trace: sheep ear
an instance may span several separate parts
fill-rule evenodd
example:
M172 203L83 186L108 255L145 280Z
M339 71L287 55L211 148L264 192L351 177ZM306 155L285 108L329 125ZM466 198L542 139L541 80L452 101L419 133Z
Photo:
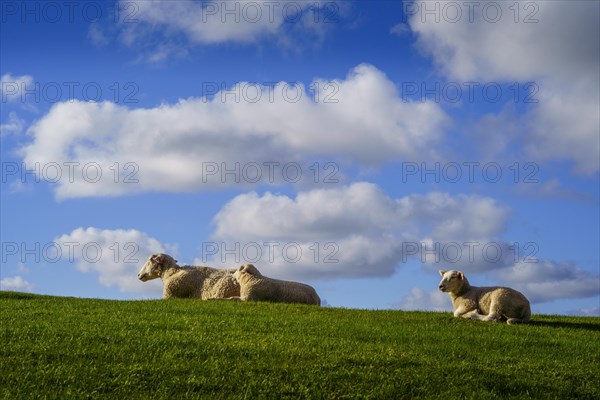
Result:
M457 278L460 280L463 279L464 276L462 272L458 272L457 274Z
M161 254L157 254L151 257L152 261L158 264L163 264L164 260L164 256Z
M439 270L439 274L442 276L445 276L443 275L447 272L444 270Z

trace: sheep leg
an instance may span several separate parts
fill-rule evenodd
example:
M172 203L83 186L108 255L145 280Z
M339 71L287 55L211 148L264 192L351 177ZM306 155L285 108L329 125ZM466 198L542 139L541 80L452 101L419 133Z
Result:
M453 312L454 317L464 317L464 315L468 313L467 309L466 311L462 306L460 306Z
M469 310L464 310L466 309L462 307L458 307L454 312L454 316L456 317L460 317L468 319L480 319L485 316L479 314L477 309Z
M487 317L486 316L479 313L478 310L473 310L471 311L466 313L461 316L464 318L476 320L483 320Z
M489 321L498 322L502 320L502 316L499 314L494 312L490 312L490 314L484 317L483 320L485 321Z
M486 321L499 322L503 321L503 318L501 310L501 306L496 301L492 301L490 305L489 312L487 316L482 320Z
M219 300L228 300L237 301L241 301L243 300L239 297L235 296L236 297L220 298L213 298L205 299L210 301Z

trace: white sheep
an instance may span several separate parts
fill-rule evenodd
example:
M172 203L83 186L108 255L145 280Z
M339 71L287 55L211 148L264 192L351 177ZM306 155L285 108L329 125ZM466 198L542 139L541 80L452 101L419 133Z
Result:
M148 260L141 269L138 274L138 278L143 282L161 277L163 284L163 298L197 298L205 300L210 299L236 296L240 296L240 286L234 278L233 273L236 269L218 269L202 266L179 266L174 258L166 254L158 253L150 256Z
M509 324L529 322L531 314L529 301L523 294L513 289L504 287L479 287L471 286L462 272L453 270L449 271L440 270L439 274L443 277L439 284L439 289L444 292L448 292L452 301L455 317L460 317L488 321L505 321Z
M314 288L308 285L297 282L279 280L263 276L253 264L244 264L237 269L233 275L240 286L240 296L231 298L232 300L253 301L283 302L288 303L302 303L307 304L320 305L320 299Z

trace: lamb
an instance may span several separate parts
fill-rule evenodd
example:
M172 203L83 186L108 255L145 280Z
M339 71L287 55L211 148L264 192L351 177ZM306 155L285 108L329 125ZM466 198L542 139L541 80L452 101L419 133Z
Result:
M504 287L479 287L471 286L462 272L453 270L449 271L440 270L439 274L443 277L439 284L439 289L444 292L448 292L452 301L455 317L460 317L488 321L505 321L509 324L524 323L529 322L531 313L529 300L521 293L513 289Z
M307 304L320 305L320 299L314 288L308 285L297 282L279 280L263 276L253 264L244 264L237 269L233 275L240 286L240 296L231 298L232 300L253 301L283 302L288 303L302 303Z
M197 298L205 300L210 299L236 296L240 296L240 286L234 278L233 273L236 269L217 269L204 266L179 266L174 258L166 254L158 253L150 256L148 260L141 269L138 274L138 278L143 282L161 277L163 284L163 298Z

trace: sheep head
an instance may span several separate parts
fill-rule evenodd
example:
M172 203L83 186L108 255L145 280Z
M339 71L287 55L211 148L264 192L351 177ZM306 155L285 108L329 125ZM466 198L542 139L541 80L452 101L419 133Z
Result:
M233 275L234 277L238 282L245 277L252 277L250 276L258 277L262 277L262 275L258 270L253 264L246 264L242 265L237 269Z
M168 266L176 265L177 261L170 256L166 254L161 253L157 253L150 256L146 263L142 267L138 274L138 278L144 282L150 280L160 277L165 268L170 267Z
M446 292L454 293L459 292L464 285L467 281L465 276L464 276L463 272L459 271L452 270L448 271L442 270L438 270L442 278L438 286L439 290Z

